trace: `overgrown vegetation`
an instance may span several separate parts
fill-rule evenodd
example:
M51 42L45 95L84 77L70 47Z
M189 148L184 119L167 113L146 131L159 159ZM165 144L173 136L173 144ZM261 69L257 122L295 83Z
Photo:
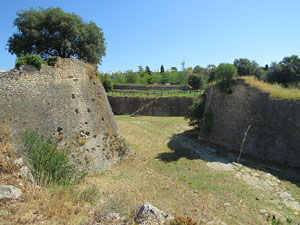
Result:
M189 108L189 112L185 117L186 120L188 120L188 125L193 127L197 130L200 130L204 113L205 105L205 101L204 97L200 97L202 98L195 98L193 99L193 103Z
M231 64L227 64L221 63L217 68L215 74L215 79L219 81L218 86L221 91L229 94L232 92L231 87L232 82L233 78L237 76L237 68Z
M252 86L256 87L262 91L265 92L270 93L270 97L273 98L289 99L294 100L300 100L300 90L296 88L284 88L282 85L278 84L270 84L259 80L253 76L244 76L246 77L242 77L246 82Z
M36 55L24 55L26 56L22 56L16 59L15 67L17 68L21 68L19 67L26 64L28 65L31 65L38 69L40 69L42 64L46 64L45 63L41 58L40 56Z
M84 177L85 173L78 170L72 165L68 161L68 153L64 150L59 150L56 144L51 141L51 140L39 135L36 131L25 131L23 135L24 142L25 148L25 152L31 165L33 170L33 174L37 182L41 185L45 186L49 184L55 184L66 185L73 184L77 183Z
M171 222L169 225L197 225L198 223L193 221L192 218L188 217L176 216L178 217L174 217L176 218L172 221Z
M34 55L22 55L21 57L17 58L15 63L15 67L19 69L22 65L31 65L38 69L40 69L43 63L44 64L51 66L54 66L56 62L57 58L58 57L50 57L44 60L38 55L32 54Z

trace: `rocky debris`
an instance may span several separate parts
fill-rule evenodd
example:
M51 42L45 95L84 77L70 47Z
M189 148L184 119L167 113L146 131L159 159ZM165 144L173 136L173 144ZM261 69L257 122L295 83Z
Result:
M275 196L279 197L279 200L289 207L295 210L300 212L300 203L296 201L292 198L290 193L286 192L285 188L280 185L281 181L276 177L269 173L258 173L258 171L254 169L249 168L239 163L233 162L234 158L231 154L227 156L222 157L216 154L217 151L211 147L199 145L198 143L188 138L181 135L177 135L172 139L180 145L185 148L190 150L193 154L207 162L207 166L214 169L218 171L229 171L233 172L236 177L241 180L247 184L252 186L257 189L274 192ZM280 169L273 167L268 168L272 170L280 171ZM241 159L241 163L245 160Z
M88 216L93 217L81 222L79 225L124 225L131 224L133 223L128 223L127 218L125 217L120 216L120 215L121 214L112 212L104 213L95 213L93 212L88 214L90 215Z
M31 65L29 65L25 64L25 65L20 66L20 68L19 68L21 71L34 72L38 70L37 68Z
M139 210L136 219L135 217L135 221L137 224L144 225L157 225L169 223L170 221L174 220L174 217L170 215L163 212L155 207L149 203L144 203Z
M34 183L35 181L33 176L30 170L27 166L23 166L21 169L21 171L22 177L26 178L28 180Z
M22 191L19 189L11 185L3 185L5 186L0 186L0 199L7 198L18 198L22 195Z
M23 158L19 158L15 160L14 163L15 165L19 166L23 166L24 162Z
M225 164L227 163L217 162L207 162L207 165L212 168L218 171L234 171L234 170L233 166L229 163Z

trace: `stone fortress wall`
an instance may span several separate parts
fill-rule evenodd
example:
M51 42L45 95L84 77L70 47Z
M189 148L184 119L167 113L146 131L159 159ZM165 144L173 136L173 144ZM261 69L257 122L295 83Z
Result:
M188 113L188 108L193 104L193 98L175 97L148 98L138 97L128 97L112 96L108 96L108 99L112 108L114 115L131 114L136 112L140 115L151 116L186 116Z
M213 115L213 129L211 134L207 138L212 142L226 147L232 150L239 151L246 131L249 125L251 126L246 137L243 149L243 154L245 153L255 157L276 162L295 167L300 167L300 101L277 99L270 98L269 93L264 93L258 89L250 86L242 79L236 79L234 85L232 86L233 94L225 94L220 92L216 87L212 87L208 90L208 94L205 108L205 112L212 111ZM199 138L205 138L204 129L201 129Z
M31 69L13 70L0 74L0 123L8 124L11 128L15 144L18 150L22 151L21 135L24 130L35 130L43 135L53 137L59 142L59 146L70 150L71 153L70 158L73 162L90 171L99 171L108 167L131 153L131 149L126 147L123 141L113 116L107 97L100 81L96 76L97 72L96 68L92 66L75 59L64 59L58 58L55 67L44 66L39 70Z

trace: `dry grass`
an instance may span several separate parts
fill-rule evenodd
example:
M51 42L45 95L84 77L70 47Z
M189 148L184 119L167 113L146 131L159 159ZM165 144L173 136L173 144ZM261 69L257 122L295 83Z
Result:
M201 219L212 220L220 220L230 224L269 224L265 216L258 211L262 209L266 209L271 212L284 218L288 215L292 215L292 211L288 211L281 203L274 203L272 193L265 191L259 191L237 179L229 172L218 172L211 169L207 166L205 161L192 157L189 152L175 143L170 144L170 138L173 134L183 132L189 128L183 118L159 117L139 117L133 118L126 116L116 116L117 123L124 136L136 153L125 161L107 171L97 175L90 175L87 179L88 182L97 185L102 190L105 195L114 196L122 196L122 199L127 203L127 207L139 205L147 201L151 203L162 210L175 216L189 216L195 221L201 221ZM164 154L168 157L169 161L164 161L157 158L159 154ZM230 207L224 205L224 203L231 203Z
M300 90L295 88L284 88L281 86L277 84L271 84L263 82L258 80L253 76L244 76L246 77L242 77L247 83L254 87L256 87L262 91L265 92L270 93L270 97L273 98L287 99L294 100L299 100L300 98Z
M13 162L20 156L14 151L10 138L8 127L1 125L0 128L0 185L12 185L18 188L22 191L22 195L17 199L0 199L0 224L10 225L21 224L78 224L87 214L89 208L92 204L91 198L96 197L94 190L90 191L89 186L85 185L81 187L77 186L54 186L41 190L34 184L20 177L20 167Z

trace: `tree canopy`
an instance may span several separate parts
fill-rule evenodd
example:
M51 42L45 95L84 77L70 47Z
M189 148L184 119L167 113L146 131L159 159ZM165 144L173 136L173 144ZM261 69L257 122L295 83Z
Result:
M250 75L254 75L259 66L258 65L255 61L252 61L252 63L249 59L243 58L239 58L241 59L235 59L234 61L234 65L237 69L238 71L238 75L241 76Z
M77 58L93 64L101 64L106 49L102 29L92 22L86 23L77 15L63 12L61 8L50 8L46 9L40 8L39 10L31 9L17 12L18 17L14 20L14 24L17 28L17 32L10 37L8 41L8 49L10 53L15 54L19 57L28 54L36 54L45 59L51 56L59 56L63 58Z
M290 84L288 83L300 82L300 59L297 55L293 55L289 57L284 57L284 59L278 63L272 63L269 69L268 80L268 81L272 83L275 82L285 85Z

